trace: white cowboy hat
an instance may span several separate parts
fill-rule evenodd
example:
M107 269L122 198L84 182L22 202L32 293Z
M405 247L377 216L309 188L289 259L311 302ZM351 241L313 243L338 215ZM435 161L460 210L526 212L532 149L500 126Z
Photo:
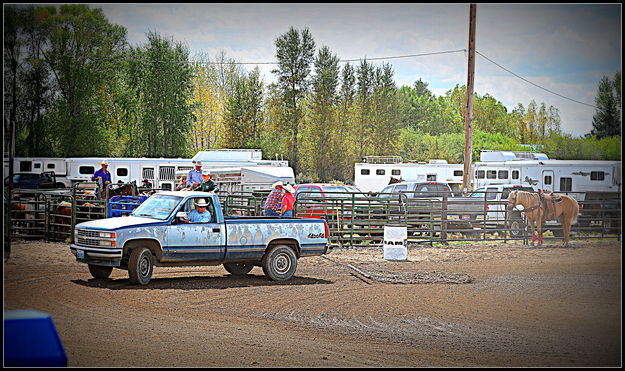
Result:
M279 187L277 186L284 187L283 183L280 181L278 181L271 186L273 188Z
M104 160L99 163L100 165L104 165L108 166L109 164L107 160Z
M203 198L200 198L196 200L195 203L196 206L204 206L204 207L208 206L208 202Z
M201 176L202 175L211 175L211 171L207 169L206 169L202 170Z
M288 185L284 186L285 190L290 193L295 193L295 189L294 188L291 184L286 184Z
M202 164L203 163L199 160L198 160L195 162L195 166L201 166Z

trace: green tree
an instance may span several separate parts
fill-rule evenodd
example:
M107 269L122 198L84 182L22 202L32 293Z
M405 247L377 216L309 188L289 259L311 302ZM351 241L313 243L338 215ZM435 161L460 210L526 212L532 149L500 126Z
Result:
M262 128L263 120L263 85L258 67L248 75L241 76L234 82L234 89L228 99L226 106L226 110L224 124L225 128L224 141L226 148L258 148L260 145L260 132Z
M357 77L356 101L358 109L357 127L355 131L358 139L357 143L358 153L358 159L363 158L372 149L371 136L371 132L373 131L371 117L371 109L372 103L371 99L374 91L374 66L365 59L359 64L356 71Z
M180 43L175 42L170 38L165 38L152 31L147 34L148 41L146 45L132 49L130 72L131 83L135 88L135 92L140 108L140 115L132 144L137 150L136 155L151 157L183 157L189 154L189 135L192 124L192 108L189 103L193 86L192 82L193 72L188 62L188 50Z
M599 81L597 96L595 102L597 109L592 122L593 128L590 133L600 138L616 135L620 135L621 131L621 127L620 108L621 104L620 95L620 72L615 75L615 80L613 83L606 75ZM619 80L619 84L614 84Z
M298 134L303 115L303 103L309 88L309 76L314 56L315 43L309 29L305 28L301 32L292 27L286 33L278 37L275 42L278 67L271 71L277 75L281 98L284 107L282 120L285 124L288 153L290 164L296 173L299 167L298 148Z
M329 181L336 173L332 168L332 163L339 154L336 150L338 142L336 132L338 124L336 115L337 111L339 76L338 58L327 46L323 46L318 52L315 62L315 75L312 80L313 90L311 100L311 118L308 133L309 152L314 173L323 181Z
M123 27L109 23L101 9L91 9L85 5L72 4L59 6L59 12L36 18L36 21L46 35L47 44L41 48L43 57L52 71L52 78L60 95L55 104L56 112L51 116L55 118L54 130L59 139L60 151L64 156L101 156L107 154L112 143L95 101L98 95L98 90L107 85L118 68L126 49L126 31Z

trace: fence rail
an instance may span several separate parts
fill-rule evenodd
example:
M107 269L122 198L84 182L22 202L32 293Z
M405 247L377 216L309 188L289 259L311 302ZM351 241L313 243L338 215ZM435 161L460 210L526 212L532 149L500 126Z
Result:
M344 246L380 244L384 236L384 226L407 226L409 243L446 243L454 241L511 240L520 240L527 244L532 235L521 213L506 210L506 201L489 201L491 191L469 203L446 196L441 199L412 199L405 193L386 194L373 197L369 194L357 193L323 192L309 192L295 196L295 215L299 217L322 218L328 222L330 233L330 244ZM9 207L11 216L9 230L11 237L34 238L63 241L73 238L73 230L77 223L107 217L109 207L108 200L89 198L91 188L88 183L65 191L50 191L14 190L11 194ZM620 238L622 233L621 214L621 193L617 198L579 201L581 213L572 230L572 237L597 238ZM220 194L220 200L225 215L261 216L268 191L258 191ZM545 238L563 238L563 227L557 222L545 222L543 231L550 231L553 236L547 234ZM125 209L120 211L119 215L127 214ZM582 194L576 194L580 200Z

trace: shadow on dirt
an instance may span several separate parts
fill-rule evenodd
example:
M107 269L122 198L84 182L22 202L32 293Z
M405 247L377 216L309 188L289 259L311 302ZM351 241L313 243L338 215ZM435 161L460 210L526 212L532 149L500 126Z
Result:
M212 277L196 276L184 277L152 278L149 284L144 286L140 285L131 285L129 279L103 279L75 280L70 281L76 284L88 287L104 288L114 290L126 290L167 289L193 290L204 289L224 289L246 287L279 286L294 286L328 284L332 284L335 282L320 279L296 276L287 281L281 282L270 280L263 275L257 275L249 274L245 276L226 275L219 277Z

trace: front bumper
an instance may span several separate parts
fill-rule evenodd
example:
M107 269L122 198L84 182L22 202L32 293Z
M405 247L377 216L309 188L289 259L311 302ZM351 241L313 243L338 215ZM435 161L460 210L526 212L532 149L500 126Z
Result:
M98 248L79 245L71 243L70 248L71 253L76 256L76 260L79 262L90 264L112 266L120 266L123 253L123 249L113 248Z

